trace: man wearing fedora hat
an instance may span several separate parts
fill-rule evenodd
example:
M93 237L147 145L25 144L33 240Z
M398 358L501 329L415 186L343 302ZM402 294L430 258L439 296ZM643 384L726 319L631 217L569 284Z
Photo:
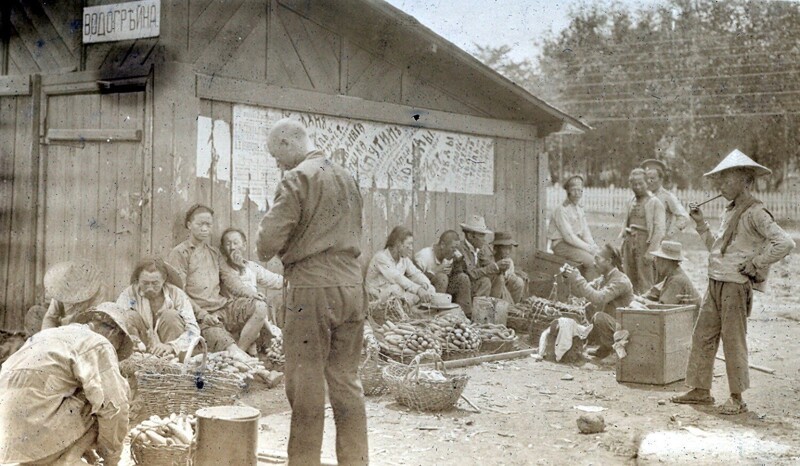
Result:
M44 329L57 327L71 323L75 316L89 308L105 300L106 288L100 271L93 263L83 260L73 260L54 264L46 273L44 279L45 295L51 298L51 302L42 320L41 328Z
M468 275L471 281L472 297L487 296L502 299L507 295L503 273L511 267L511 260L504 260L500 262L495 262L493 252L485 239L487 235L492 233L488 228L483 217L478 215L472 215L466 222L460 224L465 237L458 247L458 251L461 257L454 262L453 269L455 273L464 273ZM471 315L472 309L470 305L469 309L463 309L467 315Z
M671 241L663 241L659 249L651 253L655 258L655 265L656 275L661 281L655 285L641 297L636 297L636 300L645 304L652 302L663 304L686 304L699 305L700 296L680 264L685 258L682 252L682 243Z
M114 303L102 303L75 316L71 324L43 330L29 339L24 346L4 363L0 372L0 463L82 465L81 457L95 451L107 465L116 465L120 460L124 439L128 432L129 386L119 370L119 362L131 354L134 345L126 327L124 310Z
M180 275L175 269L159 258L145 257L136 265L131 276L131 285L122 291L116 302L126 311L129 329L135 342L143 345L146 351L160 357L178 355L187 351L194 339L200 336L200 329L195 317L190 299L180 287Z
M663 203L665 208L665 223L666 227L664 237L665 240L670 240L676 237L678 233L684 230L689 220L689 216L684 206L672 192L666 190L663 185L667 171L666 165L661 161L654 159L648 159L641 163L641 168L645 169L646 177L646 181L649 191Z
M795 244L786 232L780 228L762 202L749 192L756 177L770 174L771 170L757 163L737 149L728 154L713 170L705 174L726 199L730 202L722 215L720 227L716 234L712 233L701 211L696 204L690 204L690 215L696 224L697 231L709 251L708 286L693 333L691 350L687 366L686 383L692 390L672 398L672 402L687 404L714 404L714 399L710 393L713 377L713 366L720 340L722 340L730 397L720 408L720 414L738 414L748 410L741 394L749 387L748 355L746 337L747 321L752 307L753 289L764 291L769 267L790 253Z
M496 262L500 263L505 260L510 261L510 266L501 274L504 278L506 287L510 295L510 300L514 303L519 303L524 297L525 285L528 277L522 272L516 272L511 255L513 248L518 246L518 244L509 232L495 232L492 244L494 251L494 258Z

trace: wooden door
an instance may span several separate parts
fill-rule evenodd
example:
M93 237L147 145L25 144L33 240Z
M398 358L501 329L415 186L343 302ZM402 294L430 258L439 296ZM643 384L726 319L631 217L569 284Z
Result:
M43 249L45 269L61 261L80 258L90 260L98 265L106 278L106 284L110 287L107 299L114 300L128 283L131 271L141 255L149 253L149 241L144 240L148 228L149 191L152 173L146 145L147 111L145 91L120 93L76 92L73 87L69 94L47 93L45 105L43 157L44 187L44 234Z

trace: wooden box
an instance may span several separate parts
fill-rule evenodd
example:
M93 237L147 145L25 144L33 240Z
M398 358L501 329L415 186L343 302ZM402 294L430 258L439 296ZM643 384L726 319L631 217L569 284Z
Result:
M654 305L648 310L620 308L616 310L617 327L630 332L626 348L627 356L618 361L616 369L616 378L618 382L664 385L684 379L691 343L695 311L695 305Z
M536 249L534 255L536 271L526 271L529 276L529 290L531 295L537 296L542 298L549 299L553 288L554 278L558 283L558 294L556 301L566 302L569 296L568 291L563 279L560 275L560 270L565 262L577 267L577 264L562 257Z

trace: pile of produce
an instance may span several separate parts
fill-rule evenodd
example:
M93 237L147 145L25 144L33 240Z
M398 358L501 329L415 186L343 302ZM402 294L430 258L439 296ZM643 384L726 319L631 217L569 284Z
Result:
M268 361L277 367L283 367L285 363L285 356L283 344L283 335L277 335L272 338L269 345L266 350L266 354Z
M194 415L177 415L173 413L168 417L162 418L156 415L154 415L139 424L130 431L131 445L164 446L190 446L194 440L195 432L196 420Z
M266 383L270 383L271 379L270 372L265 368L263 363L255 357L245 361L236 358L227 351L221 351L223 352L209 353L207 359L207 370L228 373L233 375L238 378L241 382L245 383L255 378L257 378ZM198 364L202 361L203 355L199 354L192 357L192 361Z
M404 357L413 357L422 352L431 349L439 353L441 352L441 346L436 337L426 330L408 323L394 323L390 321L386 321L377 331L382 335L378 340L381 348L387 355L400 355Z
M579 304L568 304L556 301L549 300L534 296L532 296L512 307L511 312L522 317L539 319L548 318L551 320L560 317L570 317L580 322L585 321L585 303Z
M477 326L477 329L481 335L481 339L485 342L496 342L498 343L515 341L516 337L516 334L514 330L510 329L503 325L487 323Z
M428 328L443 342L443 346L446 352L453 351L474 351L480 349L481 339L481 333L468 322L467 322L457 316L449 315L434 320L428 323Z

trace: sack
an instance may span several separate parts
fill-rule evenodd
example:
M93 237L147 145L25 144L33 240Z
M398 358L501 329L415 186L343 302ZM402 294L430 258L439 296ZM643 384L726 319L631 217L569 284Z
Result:
M490 323L495 324L506 325L510 303L506 301L490 297L475 297L473 300L473 306L471 319L473 323L480 324Z

